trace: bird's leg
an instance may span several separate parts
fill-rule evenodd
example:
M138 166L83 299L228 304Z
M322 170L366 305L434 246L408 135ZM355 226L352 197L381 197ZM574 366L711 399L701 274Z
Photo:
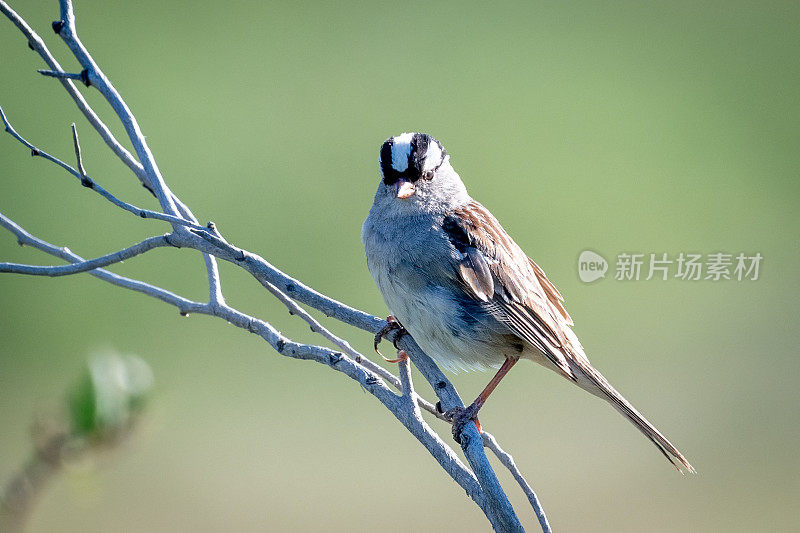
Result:
M387 324L379 331L374 335L374 348L375 352L389 362L398 362L403 360L408 357L406 353L397 347L397 343L402 336L408 333L406 329L402 325L395 317L390 315L387 319ZM397 353L401 357L396 360L390 360L385 358L378 349L378 346L382 339L393 331L398 331L393 340L393 345L403 354Z
M461 433L467 422L474 421L479 432L483 431L477 418L477 414L488 398L503 378L510 370L518 360L518 358L506 358L504 363L489 383L479 395L474 402L465 408L457 407L450 409L443 415L453 423L452 434L457 443L461 444Z

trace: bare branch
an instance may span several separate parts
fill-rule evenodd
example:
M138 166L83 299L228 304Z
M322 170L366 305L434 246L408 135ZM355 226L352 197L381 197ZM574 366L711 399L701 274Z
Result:
M264 287L289 309L290 314L298 316L308 324L312 332L318 333L338 347L367 369L377 374L397 389L402 390L401 379L352 348L349 342L337 336L325 327L305 310L274 285L265 280L259 280ZM443 421L450 423L434 405L416 394L415 396L417 403L420 407ZM224 240L214 225L213 232L219 238Z
M350 343L334 334L279 289L265 280L260 280L264 287L289 309L290 314L298 316L308 324L312 332L318 333L348 354L358 363L378 375L399 390L402 390L401 379L352 348ZM418 395L415 395L416 401L420 407L441 420L450 423L434 405ZM223 238L214 228L215 233L218 237Z
M88 272L92 275L115 285L151 296L178 308L182 315L200 311L206 304L199 303L179 296L169 291L141 281L121 276L106 270L99 268ZM19 244L33 247L54 256L59 257L71 263L84 262L83 258L73 253L67 247L57 247L33 236L11 220L0 213L0 225L16 236Z
M159 200L163 214L141 210L110 195L85 174L76 130L72 127L78 170L39 150L15 133L0 109L7 131L31 151L61 166L116 205L145 218L157 218L173 224L174 233L166 237L154 237L127 249L87 261L64 248L58 248L32 236L0 213L0 224L14 233L21 244L28 244L76 264L47 267L7 264L8 271L43 274L56 271L61 275L83 271L117 285L146 294L176 306L184 314L191 312L216 316L261 336L282 355L317 361L351 377L386 406L399 421L417 438L448 473L482 509L497 531L522 531L522 527L486 457L482 438L473 423L462 432L462 448L474 474L459 461L455 454L427 424L421 416L420 407L440 418L437 408L419 397L413 389L408 361L400 363L400 379L355 351L347 342L332 333L293 300L314 308L329 316L374 334L385 325L385 321L323 295L282 272L261 257L229 244L211 223L208 228L201 227L192 212L167 186L133 114L78 38L71 0L60 0L61 18L52 25L83 67L81 74L66 73L57 63L40 38L4 1L0 0L0 9L22 32L52 70L41 73L58 79L105 142ZM98 267L116 262L122 255L143 253L136 247L147 247L153 238L169 245L192 248L203 253L209 282L209 304L194 302L153 285L117 275ZM216 258L228 261L246 270L315 331L340 348L344 353L332 351L328 348L296 343L284 337L267 322L240 312L226 304L221 288ZM409 335L397 340L431 385L445 410L463 404L455 388ZM94 86L108 102L122 123L141 163L122 147L76 89L72 79ZM525 490L541 521L543 514L533 493L507 454L498 447L495 452ZM401 388L402 396L395 395L385 382ZM486 446L497 443L491 437ZM146 216L141 213L152 213L157 216Z
M265 280L259 279L262 285L289 309L290 314L298 316L308 324L312 332L318 333L338 347L345 353L352 357L356 362L378 375L400 391L402 386L400 379L392 373L375 363L353 348L346 340L339 337L326 328L317 320L274 285ZM441 420L450 423L434 405L418 395L415 395L417 403L420 407ZM203 236L221 244L228 244L213 222L209 222L208 228L209 232L201 232Z
M192 239L187 235L175 236L181 239L181 245L198 249L243 267L259 281L265 280L280 288L291 297L339 320L374 334L382 329L386 322L321 294L284 273L259 256L234 246L211 234L189 230L196 238ZM475 424L467 424L462 435L462 448L497 516L505 520L502 524L504 531L521 531L522 527L485 454L482 440ZM455 389L435 364L407 334L398 339L398 346L405 350L429 383L435 384L434 391L439 398L445 411L453 407L463 407L463 402Z
M194 228L203 231L207 229L198 225L197 220L188 208L173 195L179 206L180 213L183 218L143 209L118 199L88 176L83 168L81 151L76 126L72 124L73 139L77 161L79 169L77 170L55 157L33 145L20 135L10 123L1 106L0 109L0 116L7 132L22 144L30 149L32 154L40 156L60 166L79 179L82 185L95 191L115 205L142 218L148 218L166 221L175 224ZM217 264L214 258L204 254L208 274L210 301L214 303L225 300L222 294Z
M0 272L54 277L75 274L118 263L159 247L172 246L169 235L151 237L129 247L94 259L73 263L69 265L49 266L42 266L0 262Z
M65 89L75 102L78 108L103 139L115 155L132 170L146 188L153 192L143 167L132 155L128 150L121 145L105 124L88 104L83 96L77 89L72 81L66 78L58 78ZM26 38L29 46L40 55L47 65L54 71L59 72L63 71L61 66L51 53L41 38L4 0L0 0L0 10L21 32Z
M157 298L178 307L184 316L191 312L219 317L236 326L259 335L265 340L280 354L292 358L316 361L344 374L353 379L389 409L392 413L429 451L444 469L487 514L491 512L480 486L475 477L458 459L455 454L421 418L408 409L398 396L391 392L383 381L344 354L323 347L296 343L284 336L267 322L242 313L223 303L216 305L197 303L146 283L116 275L102 269L96 269L92 274L116 285L132 289ZM0 213L0 225L12 232L21 244L29 245L72 262L83 262L83 259L64 248L57 247L33 236Z
M88 52L78 37L75 24L75 17L71 0L60 0L61 19L53 26L86 72L86 78L92 86L96 88L111 106L123 125L147 177L147 181L157 198L164 212L171 215L178 215L178 210L174 202L172 193L164 181L161 173L136 119L125 102Z
M48 77L52 77L62 79L67 79L78 80L82 82L87 86L91 86L87 76L87 71L85 70L79 73L75 73L56 71L43 69L39 69L38 72L43 75Z
M84 83L95 87L111 106L125 129L142 166L146 181L157 198L164 213L175 216L182 213L194 220L192 213L185 205L178 206L177 198L164 181L157 163L135 117L121 96L96 63L80 40L77 33L74 12L71 0L60 0L61 20L53 24L55 29L84 69L81 73ZM205 255L204 259L208 277L210 300L214 304L225 301L222 295L218 268L215 258ZM172 225L179 234L184 231L179 225Z
M265 280L280 288L291 297L339 320L374 334L382 329L386 322L321 294L284 273L259 256L232 245L212 234L188 230L196 239L186 235L176 236L183 246L199 249L243 267L261 282ZM485 454L482 440L475 424L468 424L462 433L462 448L486 495L494 512L502 521L503 531L521 531L522 527ZM435 364L408 335L403 335L398 341L398 346L406 351L429 383L435 384L434 391L440 398L444 411L456 406L463 407L463 402L455 389Z
M482 444L483 442L475 424L466 424L461 436L462 441L461 446L463 451L485 494L500 525L499 530L504 531L524 531L487 458ZM421 350L411 335L402 335L396 339L392 338L388 339L397 342L397 346L408 353L415 365L425 378L433 387L435 394L439 397L443 410L447 410L453 407L463 407L463 402L455 388L429 356Z
M4 125L5 131L30 150L32 155L41 157L59 166L80 180L83 186L93 190L115 205L141 218L160 220L205 231L205 228L182 218L144 209L120 200L88 176L64 162L32 144L19 134L11 124L1 106L0 109L0 118ZM76 154L79 153L80 147L76 147Z
M209 288L209 300L211 305L214 306L226 303L221 288L221 282L217 263L215 259L207 254L202 254L206 263ZM207 226L208 230L218 234L216 227L212 221L210 221ZM193 216L186 208L187 213L193 217ZM178 209L181 210L180 206Z
M437 418L449 424L453 423L451 421L444 417L443 413L438 410L435 405L429 402L420 396L418 394L416 397L418 405L424 410L433 415Z
M503 450L499 445L493 435L484 431L482 436L485 446L490 449L501 462L511 473L527 497L535 513L544 533L553 533L549 523L543 508L540 503L538 497L533 490L516 465L512 456Z
M371 371L379 375L398 389L402 387L399 379L389 371L371 361L353 348L350 343L334 334L300 306L274 285L265 280L260 280L261 284L282 303L288 308L291 315L296 315L306 322L309 326L311 331L319 334L339 348L348 355Z
M402 395L416 404L414 400L416 394L414 390L409 359L407 356L398 362L398 366L400 378L402 385L401 389Z
M274 285L293 299L308 306L318 310L327 316L374 334L378 332L386 325L386 321L363 311L356 309L316 291L275 267L259 255L243 250L204 230L190 229L190 233L200 238L193 239L184 234L179 237L181 246L197 249L242 267L253 275L260 283L262 279Z

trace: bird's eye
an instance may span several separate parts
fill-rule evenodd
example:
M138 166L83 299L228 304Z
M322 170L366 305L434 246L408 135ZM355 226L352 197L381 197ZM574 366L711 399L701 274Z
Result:
M433 170L429 170L427 171L426 171L422 174L422 178L426 180L431 180L434 176L434 172Z

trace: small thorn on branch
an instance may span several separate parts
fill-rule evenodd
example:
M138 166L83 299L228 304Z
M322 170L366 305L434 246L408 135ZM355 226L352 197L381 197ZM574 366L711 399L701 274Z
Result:
M81 81L84 85L88 87L92 85L89 77L89 73L88 69L84 69L79 73L75 73L43 69L39 69L38 72L45 76L63 79L71 79Z
M228 244L228 243L224 238L214 222L215 221L210 221L206 224L206 228L223 243Z
M31 149L31 156L34 157L41 155L40 151L35 147L34 147L32 148Z
M35 48L32 42L29 40L27 44L28 44L29 49L34 50L35 52Z
M81 183L84 187L93 188L94 183L86 174L83 164L80 144L76 126L74 122L71 125L74 147L77 163L77 169L81 177Z
M52 23L52 28L54 32L59 36L65 24L65 22L61 20L57 20Z
M88 79L88 74L85 69L79 73L74 73L61 71L57 71L45 69L39 69L38 72L45 76L57 78L62 79L70 79L77 80L82 82L88 86L90 83L86 83Z

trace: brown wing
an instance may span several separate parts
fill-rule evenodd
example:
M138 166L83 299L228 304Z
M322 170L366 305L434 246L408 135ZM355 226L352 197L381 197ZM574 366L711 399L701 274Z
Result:
M563 305L563 297L554 285L549 280L544 272L532 259L528 258L531 266L532 267L537 278L545 292L551 305L555 308L569 326L573 326L573 321Z
M564 333L564 325L571 325L572 321L562 304L562 296L547 278L541 268L528 258L504 230L490 212L473 200L470 204L455 211L444 219L443 228L451 242L462 255L462 259L458 266L458 275L471 296L486 303L486 308L514 334L535 347L551 360L563 374L572 380L576 379L567 360L570 356L569 341Z
M467 206L454 212L444 220L443 227L451 242L463 256L457 270L465 290L474 298L485 303L487 309L514 334L537 348L567 377L594 394L606 399L652 441L670 462L680 470L681 465L692 473L693 468L683 455L649 422L589 363L578 340L568 327L573 323L563 306L560 293L544 274L543 270L525 255L488 211L474 200Z

